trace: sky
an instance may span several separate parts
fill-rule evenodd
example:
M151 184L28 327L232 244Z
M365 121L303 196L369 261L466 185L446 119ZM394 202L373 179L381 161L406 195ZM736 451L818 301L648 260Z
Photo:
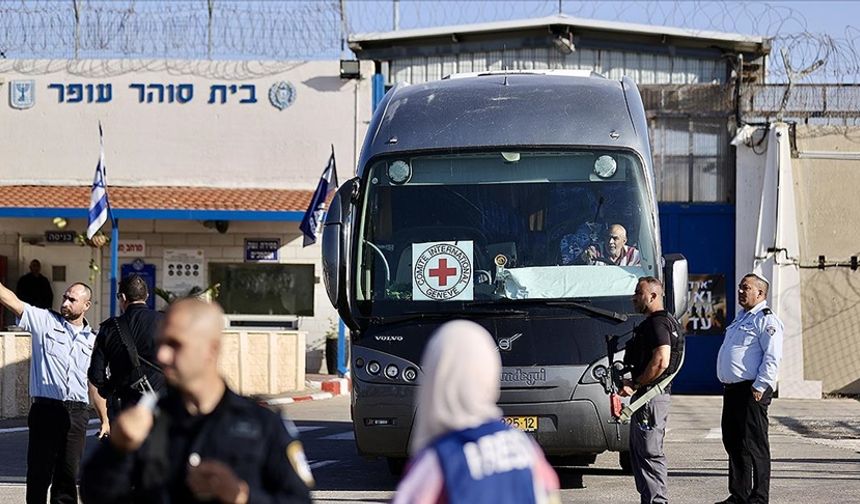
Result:
M401 29L463 24L540 17L558 13L559 3L564 14L580 17L778 37L775 46L789 46L799 68L824 57L828 58L828 80L851 74L850 82L860 82L860 55L854 40L860 33L848 23L860 24L860 1L788 1L768 2L746 1L684 1L458 0L215 0L212 50L207 42L208 6L207 0L82 0L80 58L149 57L236 59L325 59L341 57L341 35L344 25L351 34L393 30L395 4L398 8ZM0 0L0 58L75 58L73 2L57 0ZM346 6L346 18L340 21L340 1Z

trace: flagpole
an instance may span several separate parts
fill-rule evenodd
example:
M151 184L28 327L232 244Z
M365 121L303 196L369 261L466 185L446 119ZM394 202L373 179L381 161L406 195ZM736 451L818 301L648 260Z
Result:
M111 238L110 242L111 246L110 285L110 314L112 318L118 315L117 311L118 269L118 250L119 232L118 221L115 217L112 210L112 206L108 196L107 201L107 207L108 219L111 223ZM104 183L105 194L107 195L107 185L106 168L103 162L104 151L103 140L103 132L101 123L99 120L100 146L100 165L102 166Z
M109 206L109 218L112 226L111 235L111 262L110 285L110 309L111 317L117 316L117 289L118 285L117 281L118 275L118 249L119 233L118 220L114 218L112 211ZM152 292L150 295L154 295Z

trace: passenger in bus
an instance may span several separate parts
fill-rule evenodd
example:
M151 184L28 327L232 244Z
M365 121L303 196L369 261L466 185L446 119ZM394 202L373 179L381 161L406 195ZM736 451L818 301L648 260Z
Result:
M586 264L599 265L638 266L641 262L641 254L635 247L627 245L628 239L626 229L620 224L615 223L610 226L605 240L602 245L591 245L585 250L584 257Z
M560 503L558 477L546 460L539 446L524 433L509 427L501 421L501 412L496 404L500 396L501 359L491 336L484 328L470 321L458 320L443 324L430 341L421 360L425 375L417 396L417 413L410 444L412 459L394 498L394 504L412 503Z

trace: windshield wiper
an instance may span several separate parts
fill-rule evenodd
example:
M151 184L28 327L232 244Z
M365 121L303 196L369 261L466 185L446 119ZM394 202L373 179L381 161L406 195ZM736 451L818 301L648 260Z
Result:
M416 320L433 320L462 317L464 318L521 317L530 314L525 310L508 309L494 310L488 310L482 309L474 310L465 309L439 312L405 312L397 315L377 316L369 317L372 322L376 324L385 323L398 323Z
M550 301L546 302L546 305L551 306L568 307L575 308L615 320L622 322L626 322L629 318L627 314L605 309L575 301L566 300L564 301Z
M513 299L504 298L494 301L474 303L473 306L505 305L511 303L539 304L547 306L557 307L574 308L621 322L626 322L629 318L627 314L601 308L587 304L590 301L582 301L532 298L526 299Z

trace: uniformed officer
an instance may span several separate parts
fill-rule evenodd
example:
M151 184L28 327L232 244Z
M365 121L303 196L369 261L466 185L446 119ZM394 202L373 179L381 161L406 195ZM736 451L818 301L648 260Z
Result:
M648 317L634 329L634 336L625 349L625 363L631 367L631 380L626 380L619 395L638 398L650 388L675 372L679 364L682 340L679 323L664 309L662 281L654 277L639 278L633 299L633 304L637 311ZM670 404L670 385L661 393L656 395L633 415L629 438L632 469L641 504L668 503L668 467L663 447Z
M783 326L781 322L766 304L769 282L762 276L751 272L743 277L738 290L738 302L742 308L728 328L717 358L717 376L724 385L724 398L721 422L723 443L728 456L729 466L728 488L730 496L719 504L767 504L769 497L770 457L767 410L776 386L778 368L782 355Z
M168 383L167 395L159 401L154 413L151 400L145 396L138 404L119 415L112 426L110 442L101 445L83 468L81 492L85 503L182 503L205 502L237 503L256 502L310 502L308 486L314 483L296 432L288 433L278 415L231 391L220 376L218 366L224 313L219 306L195 299L184 299L173 304L167 311L159 340L158 358Z
M22 301L11 291L0 283L0 303L16 315L19 325L31 334L31 354L29 392L32 402L28 415L29 436L27 457L26 502L45 504L50 486L52 503L77 503L76 477L84 447L89 413L89 397L96 401L102 423L101 436L108 430L105 404L87 381L87 373L96 336L84 317L91 304L92 290L84 283L74 283L64 292L60 312L35 307Z
M147 285L141 276L133 273L120 281L117 297L123 314L118 317L113 317L102 322L96 341L88 374L90 381L97 389L101 396L119 405L119 409L125 409L139 400L143 390L151 388L158 392L164 387L163 375L155 363L156 341L158 327L162 319L162 314L147 307L147 300L149 293ZM147 384L141 383L145 377ZM111 416L118 412L111 412Z

